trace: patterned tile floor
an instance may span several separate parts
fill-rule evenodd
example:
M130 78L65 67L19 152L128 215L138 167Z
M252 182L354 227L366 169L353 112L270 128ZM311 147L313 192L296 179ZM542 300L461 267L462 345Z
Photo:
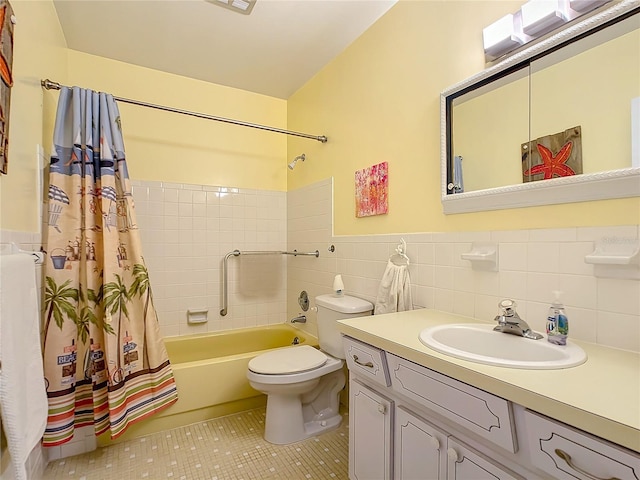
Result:
M338 429L294 444L281 446L268 443L263 438L265 412L262 408L166 431L135 439L80 455L50 462L45 470L43 480L122 480L126 479L219 480L288 479L296 480L319 479L335 480L348 478L348 413L343 411L343 422Z

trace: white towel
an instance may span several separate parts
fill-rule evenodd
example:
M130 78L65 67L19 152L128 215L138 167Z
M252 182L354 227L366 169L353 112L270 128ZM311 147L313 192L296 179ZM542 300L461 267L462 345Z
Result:
M379 287L374 314L380 314L412 310L413 308L409 270L407 265L396 265L389 259Z
M0 255L0 359L1 363L0 386L0 401L2 420L16 480L27 480L27 475L25 465L30 453L40 440L46 427L48 405L45 387L41 349L35 266L33 258L27 254Z
M462 166L462 156L454 156L454 173L453 177L454 189L454 193L463 193L464 191L463 171Z

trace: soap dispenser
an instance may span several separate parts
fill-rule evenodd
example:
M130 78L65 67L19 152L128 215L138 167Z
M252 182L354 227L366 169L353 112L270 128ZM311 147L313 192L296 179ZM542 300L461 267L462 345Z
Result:
M549 342L558 345L566 345L566 342L569 328L568 321L564 307L560 300L561 291L554 291L555 299L549 309L546 328L547 338Z

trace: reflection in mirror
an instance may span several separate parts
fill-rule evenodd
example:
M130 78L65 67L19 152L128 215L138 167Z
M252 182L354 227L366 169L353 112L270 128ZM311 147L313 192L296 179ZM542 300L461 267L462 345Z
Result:
M529 140L529 67L525 67L503 77L498 81L479 89L474 90L453 100L452 125L452 155L462 157L462 176L464 180L464 191L472 191L502 186L520 182L521 175L520 152L520 144Z
M443 93L442 98L443 152L443 204L445 213L452 213L633 196L640 195L640 165L632 164L634 137L640 137L640 117L633 127L632 110L640 101L640 9L637 1L624 1L596 13L591 17L509 58ZM454 162L454 157L462 157L462 161Z
M633 99L640 97L640 15L635 15L531 63L531 140L579 125L582 127L582 166L585 174L631 167L631 107Z

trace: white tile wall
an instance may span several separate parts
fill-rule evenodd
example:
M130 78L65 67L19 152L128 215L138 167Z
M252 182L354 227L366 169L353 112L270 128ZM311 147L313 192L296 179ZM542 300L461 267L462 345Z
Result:
M286 316L286 258L282 256L251 256L231 257L228 262L228 315L221 317L221 272L222 260L227 253L237 249L241 251L286 250L286 193L282 192L159 182L133 181L133 193L145 260L147 264L162 333L166 336L182 335L239 328L283 322ZM208 322L203 324L189 324L186 311L208 309Z
M72 438L69 442L59 446L44 448L46 452L48 461L58 460L59 459L77 455L95 450L97 447L97 438L95 435L95 430L93 426L86 426L84 427L76 427Z
M290 258L289 266L288 316L292 317L300 311L296 301L299 291L305 289L311 297L330 292L333 276L342 273L346 292L375 302L378 286L389 254L393 252L402 236L407 241L414 301L416 305L491 321L497 313L497 303L503 298L513 298L518 304L518 311L535 330L544 331L548 305L553 299L553 290L560 290L570 318L570 336L581 340L640 352L640 281L600 278L594 276L593 266L584 262L585 255L593 252L595 241L605 237L640 238L640 225L501 231L352 236L334 237L332 233L331 216L332 182L328 180L288 193L289 226L288 233L289 247L303 245L307 248L321 250L321 259L302 263ZM499 243L499 272L473 270L469 262L461 259L460 254L469 251L473 241L490 241ZM315 313L309 312L308 330L315 332ZM329 244L335 245L336 250L333 254L326 250Z

